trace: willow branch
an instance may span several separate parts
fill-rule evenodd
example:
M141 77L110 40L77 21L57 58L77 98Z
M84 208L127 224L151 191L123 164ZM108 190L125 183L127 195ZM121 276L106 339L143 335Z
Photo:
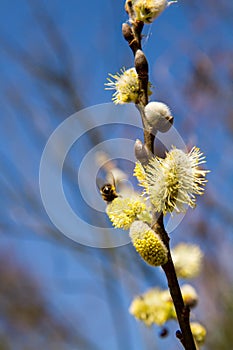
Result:
M168 259L167 263L162 266L167 278L169 290L173 301L177 316L178 321L181 331L182 332L177 332L177 336L183 345L186 350L196 350L196 348L190 326L189 315L190 317L190 310L188 306L184 304L184 303L180 288L176 274L175 268L172 260L169 243L169 237L164 227L163 220L163 215L160 215L156 222L152 227L155 232L160 235L161 238L166 246L168 250Z
M195 344L191 330L189 321L190 311L189 307L185 305L183 299L171 255L169 241L169 237L164 227L163 220L163 215L161 214L156 220L156 221L152 228L158 234L159 234L166 246L168 251L168 261L162 267L166 275L170 292L176 312L178 321L180 327L180 331L177 331L177 337L181 342L185 350L196 350ZM144 132L144 143L149 152L154 153L154 140L155 136L150 132L146 126L146 122L144 114L144 108L148 103L148 75L149 69L147 60L141 49L141 35L143 27L143 22L133 20L131 26L128 24L123 24L122 31L123 35L134 55L135 61L135 66L138 76L140 93L136 105L141 115ZM128 6L127 10L132 20L133 16L130 6ZM132 2L128 1L128 5Z
M153 148L154 143L155 135L151 133L146 127L144 121L145 120L144 115L144 108L148 103L148 84L149 74L148 76L149 68L148 63L145 56L141 50L141 41L142 31L144 24L140 21L134 21L131 28L130 24L124 23L122 27L122 33L125 39L128 43L134 55L135 59L135 67L138 75L139 85L139 90L140 92L136 106L140 112L143 123L144 135L144 142L150 152L154 153L154 146Z

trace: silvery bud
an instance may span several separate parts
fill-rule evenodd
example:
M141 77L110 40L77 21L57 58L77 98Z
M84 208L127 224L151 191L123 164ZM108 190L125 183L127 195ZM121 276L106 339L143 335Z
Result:
M147 165L150 158L151 158L152 154L150 154L150 153L145 145L138 139L137 139L134 146L135 156L138 161L143 165Z
M155 102L151 102L146 105L144 110L146 119L153 132L159 131L163 133L168 131L171 127L174 119L172 115L171 117L171 112L168 106L165 104L161 102L157 102L153 101Z

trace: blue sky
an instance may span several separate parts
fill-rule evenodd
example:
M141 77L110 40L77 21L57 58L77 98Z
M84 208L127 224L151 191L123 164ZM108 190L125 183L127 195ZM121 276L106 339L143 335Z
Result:
M2 78L1 83L2 126L0 147L2 160L1 187L2 232L1 237L2 251L7 250L17 257L27 271L35 275L48 301L49 307L75 329L78 324L84 334L88 334L102 350L109 349L115 350L122 349L145 350L166 348L172 339L174 349L179 348L172 337L162 341L157 335L158 329L149 330L134 320L128 313L128 308L133 296L156 284L166 287L165 282L160 272L143 265L129 245L109 252L84 247L66 239L51 223L43 207L39 191L39 163L46 141L58 125L76 111L68 96L64 96L60 88L35 78L33 71L42 63L66 75L65 64L61 56L55 55L34 16L28 1L20 0L13 2L1 0L0 38L3 43L0 58ZM231 218L233 170L231 161L232 149L232 130L229 126L232 119L232 80L230 74L232 55L232 4L223 1L221 8L211 7L211 1L197 1L194 5L179 1L164 12L153 25L145 28L144 49L150 64L150 79L154 87L154 98L168 103L175 115L175 125L187 144L198 144L207 156L208 166L211 170L207 197L216 200L213 208L201 204L193 213L189 213L175 234L173 244L181 239L203 244L203 250L214 255L219 250L226 253L222 265L228 267L232 246L232 234L231 221L226 223L225 232L221 231L224 208L228 210ZM121 25L127 18L124 9L124 1L58 1L50 0L45 6L64 39L68 48L64 57L69 59L76 93L81 99L83 108L111 101L111 92L103 90L108 73L114 73L124 66L128 68L133 64L132 54L121 35ZM85 149L93 147L93 140L86 135L79 149L79 144L71 150L70 161L71 172L65 175L67 197L77 210L83 212L75 177ZM201 89L192 94L186 95L193 78L193 71L199 58L206 59L213 79L218 89L216 96ZM196 224L205 220L209 223L209 231L219 230L224 237L217 249L215 240L208 247L209 241L195 233ZM21 47L34 59L34 66L29 73L17 62L16 55ZM61 103L60 109L55 110L50 102L53 96ZM115 130L114 137L126 136L124 128ZM201 319L206 320L200 307L196 312ZM17 105L17 96L22 97L23 104ZM85 207L86 218L92 214ZM100 135L104 140L107 136L100 130ZM204 281L200 279L195 282L198 286ZM204 301L206 296L200 287ZM190 231L190 237L185 233Z

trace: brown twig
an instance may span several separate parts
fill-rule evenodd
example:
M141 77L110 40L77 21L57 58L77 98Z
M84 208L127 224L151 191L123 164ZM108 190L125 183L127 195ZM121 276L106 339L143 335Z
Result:
M196 350L196 348L191 330L190 325L189 319L190 311L189 307L185 305L183 299L178 281L176 274L175 268L173 263L170 251L169 241L169 237L164 227L163 220L163 216L161 214L153 226L153 230L158 234L159 234L161 238L165 244L168 250L168 259L167 263L162 266L167 278L169 290L173 301L177 316L181 332L177 332L177 337L181 342L186 350Z
M131 1L126 1L127 6L126 10L131 18L132 26L125 23L122 27L122 33L133 53L135 58L135 67L138 75L139 83L139 96L136 105L141 115L144 132L144 144L150 152L154 153L154 141L155 135L151 134L146 126L146 122L144 114L144 108L148 103L148 63L144 54L141 49L141 35L143 27L143 22L135 21L131 5ZM152 227L156 233L160 235L168 250L168 261L162 267L166 275L170 292L176 312L179 325L181 331L177 331L177 337L181 342L185 350L196 350L195 344L191 330L189 321L190 309L184 303L171 255L169 241L169 237L164 227L163 220L163 215L161 214L156 220L155 224Z
M148 150L154 153L154 141L155 135L151 134L147 128L144 122L144 116L143 111L148 102L148 72L149 70L148 63L144 54L141 49L141 43L142 31L144 24L140 21L134 21L131 28L130 24L124 23L122 27L122 33L125 39L128 43L134 55L135 59L135 67L138 75L139 81L139 88L140 92L138 100L136 105L140 112L143 123L144 133L144 141L147 146Z

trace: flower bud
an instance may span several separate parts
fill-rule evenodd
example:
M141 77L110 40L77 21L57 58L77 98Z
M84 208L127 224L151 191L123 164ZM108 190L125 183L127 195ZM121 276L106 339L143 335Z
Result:
M136 52L135 57L135 67L137 72L139 76L147 76L148 74L148 69L149 71L147 59L142 50L138 49Z
M138 161L143 165L149 164L148 163L148 162L151 157L150 153L145 145L138 139L137 139L134 146L135 156Z
M126 41L128 42L129 46L132 50L134 54L140 48L140 44L138 40L137 41L133 33L131 26L127 23L123 23L122 28L122 33Z
M132 29L130 25L126 23L123 23L122 26L122 33L126 41L130 42L131 41L135 38L134 37Z
M153 132L159 131L163 133L168 131L171 127L173 123L174 118L171 114L169 107L165 104L161 102L157 102L153 101L154 102L151 102L146 105L144 110L146 119Z

